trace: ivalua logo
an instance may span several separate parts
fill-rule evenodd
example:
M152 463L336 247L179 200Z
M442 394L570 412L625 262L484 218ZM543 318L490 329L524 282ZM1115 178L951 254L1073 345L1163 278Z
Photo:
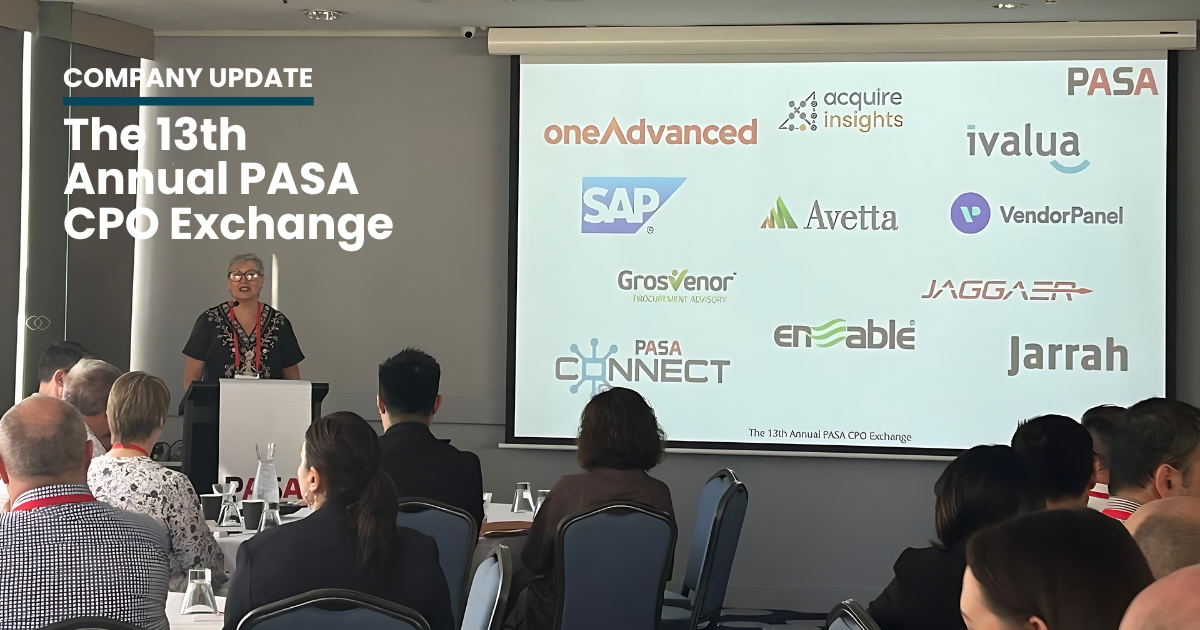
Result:
M976 125L967 125L968 151L969 156L996 157L1033 157L1036 153L1037 157L1068 158L1068 162L1074 161L1074 164L1065 164L1056 159L1050 160L1050 166L1062 174L1074 174L1084 171L1091 163L1087 160L1073 160L1080 156L1080 140L1078 134L1072 131L1051 131L1033 130L1031 123L1025 123L1023 130L996 132L976 131Z
M597 177L582 179L581 232L586 233L603 233L632 234L638 232L647 221L658 211L687 179L680 177ZM654 231L650 227L647 232Z

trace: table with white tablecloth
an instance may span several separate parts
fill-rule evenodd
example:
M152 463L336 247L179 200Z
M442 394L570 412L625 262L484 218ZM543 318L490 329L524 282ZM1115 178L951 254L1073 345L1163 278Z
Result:
M210 614L200 615L182 615L181 611L184 599L184 593L172 592L168 594L166 605L166 615L172 630L186 629L199 630L220 630L224 624L223 616ZM226 597L216 596L216 600L219 611L224 611Z

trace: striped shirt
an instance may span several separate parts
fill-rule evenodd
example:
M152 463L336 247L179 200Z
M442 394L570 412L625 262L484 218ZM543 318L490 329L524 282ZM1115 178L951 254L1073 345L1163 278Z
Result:
M81 617L108 617L154 630L169 630L165 612L168 576L168 542L165 532L151 517L122 510L93 499L86 485L52 485L30 490L12 500L13 511L0 515L0 630L34 630L59 621ZM33 507L29 505L72 495L85 499Z
M1101 512L1106 515L1121 521L1125 521L1142 506L1140 504L1129 500L1116 497L1110 497L1108 507Z

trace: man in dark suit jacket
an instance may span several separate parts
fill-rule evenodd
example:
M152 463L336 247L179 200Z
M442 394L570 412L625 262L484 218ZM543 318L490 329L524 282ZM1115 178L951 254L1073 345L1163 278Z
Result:
M382 451L382 467L394 480L398 497L418 497L430 499L461 509L471 514L478 527L483 523L483 488L480 461L474 453L458 450L446 440L438 440L430 430L430 424L442 401L439 392L440 366L433 357L416 348L407 348L380 364L377 404L385 430L380 440Z

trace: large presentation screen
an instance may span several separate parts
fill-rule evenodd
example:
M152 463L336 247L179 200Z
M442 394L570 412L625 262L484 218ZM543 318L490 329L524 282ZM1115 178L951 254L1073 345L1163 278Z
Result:
M680 446L944 455L982 443L1007 443L1020 420L1052 412L1078 418L1089 406L1123 404L1166 393L1167 61L1159 60L756 63L521 63L514 140L518 146L509 441L551 443L576 437L581 410L592 395L611 387L630 387L646 397L671 441Z

